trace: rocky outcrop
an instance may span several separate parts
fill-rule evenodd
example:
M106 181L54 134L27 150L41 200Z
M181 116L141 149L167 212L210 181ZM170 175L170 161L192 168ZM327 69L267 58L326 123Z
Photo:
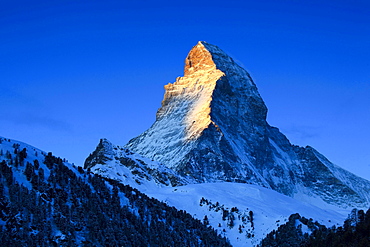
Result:
M130 185L134 187L147 183L154 185L167 186L179 186L192 182L183 178L170 169L158 162L148 159L130 151L126 148L114 145L106 139L101 139L95 150L89 156L85 161L84 168L92 172Z

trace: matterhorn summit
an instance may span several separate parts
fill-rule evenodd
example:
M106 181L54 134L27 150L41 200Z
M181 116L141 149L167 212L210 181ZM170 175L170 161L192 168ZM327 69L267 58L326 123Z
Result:
M165 86L166 91L162 103L162 107L158 110L156 121L151 128L138 137L130 141L127 147L133 151L160 162L173 169L182 175L194 178L199 182L230 181L251 181L268 186L267 182L249 166L252 162L246 154L255 148L250 146L259 145L264 137L266 130L266 115L267 109L254 83L248 73L217 47L204 42L199 42L190 52L185 61L184 77L177 78L176 82ZM244 132L248 132L248 137L242 138ZM239 143L243 139L243 144Z
M333 164L311 146L301 147L292 145L286 137L278 128L270 126L266 121L267 109L250 74L218 47L202 41L192 48L185 60L184 76L177 78L175 82L165 85L165 94L161 106L157 112L156 120L150 128L137 137L129 141L125 148L160 165L169 169L167 173L178 176L175 180L190 183L207 183L232 182L258 185L311 204L313 197L316 203L331 204L342 208L355 207L367 207L370 203L370 182L355 175ZM84 166L92 166L88 163Z

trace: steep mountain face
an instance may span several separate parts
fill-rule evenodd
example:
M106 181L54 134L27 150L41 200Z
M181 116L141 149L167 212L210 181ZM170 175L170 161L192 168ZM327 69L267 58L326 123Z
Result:
M161 163L183 177L198 183L228 181L257 184L277 191L286 195L304 200L308 198L318 198L327 203L345 207L363 207L369 205L370 197L367 192L370 188L370 183L332 164L323 156L311 147L299 147L292 145L286 137L276 128L269 125L266 120L267 109L250 75L218 47L204 42L199 42L190 52L185 61L184 76L176 79L176 83L165 85L165 93L161 108L158 110L155 123L144 133L130 141L126 146L129 150Z
M165 86L166 91L161 107L158 111L156 121L151 128L138 137L130 141L127 147L133 151L160 162L184 176L192 177L199 182L228 181L250 181L268 186L267 182L249 166L250 155L245 151L250 152L248 145L253 145L257 149L265 150L263 139L266 128L265 118L267 110L249 74L218 48L201 41L190 52L186 59L184 77L177 78L176 82ZM249 132L249 138L236 138L229 134L233 133L237 136L245 132ZM247 143L239 143L241 139L249 141ZM231 127L234 131L228 131Z
M164 203L149 197L135 189L111 179L107 179L70 164L61 159L26 144L5 138L0 137L0 246L230 246L227 240L219 235L213 230L187 213L168 206Z

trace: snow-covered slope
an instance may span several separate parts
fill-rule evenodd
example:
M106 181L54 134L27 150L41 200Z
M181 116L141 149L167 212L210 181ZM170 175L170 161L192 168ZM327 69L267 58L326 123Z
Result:
M184 211L180 211L146 195L131 187L110 179L106 179L68 163L63 160L24 143L9 139L0 137L0 246L151 246L230 246L226 239L220 236L213 230L203 224Z
M97 148L85 164L87 169L94 172L119 181L124 184L132 185L148 196L164 202L180 211L180 217L185 212L211 226L221 235L227 237L233 246L255 246L268 233L286 222L291 214L299 212L303 216L317 220L322 224L329 226L343 222L348 212L344 210L326 205L325 209L301 202L272 190L256 185L224 182L216 183L190 184L175 187L171 187L171 179L166 180L173 175L175 181L189 182L180 177L176 177L171 170L159 164L102 139ZM104 181L79 168L36 148L24 143L0 137L0 156L2 172L9 164L12 170L13 183L23 186L35 196L35 201L25 201L24 212L13 216L7 214L9 205L1 210L0 228L6 225L10 229L15 229L25 221L26 214L36 206L53 208L53 215L47 213L41 217L47 217L43 224L38 223L39 218L34 218L20 230L27 239L31 236L46 244L57 243L71 243L76 244L91 243L91 226L84 227L83 222L88 218L82 217L82 223L76 217L68 223L68 227L63 228L56 219L70 217L59 208L69 208L73 215L86 215L81 210L91 204L85 196L96 202L99 198L108 204L113 198L104 201L114 194L114 188L118 186L112 182L106 183L107 191L101 192L97 189L104 185ZM129 205L129 209L137 214L136 204L123 193L119 192L121 206ZM99 210L99 214L108 214L115 206L110 208L101 201L99 205L95 205ZM14 191L8 183L0 195L3 199L9 196L7 191ZM10 243L17 243L22 241L17 234ZM0 175L0 181L10 180L6 176ZM109 239L109 244L122 239ZM163 174L158 176L152 171L159 171ZM157 212L155 208L145 210ZM134 191L128 193L134 195L138 193ZM141 195L138 199L147 200ZM86 224L92 224L91 220Z
M330 226L337 225L342 225L349 212L335 207L329 207L324 209L308 203L304 203L269 189L257 185L223 182L225 183L213 183L193 184L172 188L168 187L159 189L155 188L147 189L143 189L144 193L150 196L163 201L170 205L180 210L184 210L200 220L207 220L211 226L220 233L228 238L233 246L255 246L270 232L277 229L281 225L287 222L291 214L298 213L308 219L311 218L323 225Z
M177 186L187 184L191 182L178 175L171 169L158 162L154 161L132 152L126 148L114 145L106 139L101 139L96 149L85 161L84 168L93 172L118 181L136 188L140 185L147 187Z
M185 67L184 76L177 78L175 83L166 85L166 91L161 107L158 111L156 121L149 129L139 136L131 140L125 147L134 152L161 163L182 176L200 183L207 182L238 182L255 184L270 188L286 195L304 200L313 197L318 197L328 203L344 207L365 207L370 205L370 182L354 175L332 164L319 153L311 147L299 147L292 145L286 137L276 128L269 125L266 120L267 108L258 92L257 88L249 74L218 47L204 42L199 42L190 52L185 61Z
M175 187L165 186L161 183L155 184L153 180L144 181L145 179L137 180L131 178L136 176L141 177L146 177L136 172L132 175L126 173L128 170L125 165L116 161L110 161L105 165L96 165L97 169L92 170L93 172L109 178L111 178L136 188L143 193L166 203L167 205L172 206L179 210L183 210L189 213L195 218L207 223L223 236L227 237L233 246L256 246L269 233L287 222L292 214L298 213L307 219L311 218L321 224L330 227L334 225L341 225L350 212L350 210L346 210L326 203L319 198L309 198L311 203L305 202L287 196L270 189L255 185L243 183L220 182L216 183L207 183L189 184Z

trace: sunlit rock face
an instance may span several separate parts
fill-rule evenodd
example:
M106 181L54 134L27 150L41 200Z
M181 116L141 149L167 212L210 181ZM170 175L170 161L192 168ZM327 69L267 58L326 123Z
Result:
M315 150L309 147L303 148L292 145L286 137L276 128L270 126L266 121L267 109L253 81L247 71L235 63L233 59L216 46L200 41L189 53L185 61L184 76L177 78L176 82L165 86L165 93L161 108L158 110L155 123L144 133L130 141L126 146L131 150L149 158L160 162L180 175L186 177L191 181L204 182L230 181L257 184L300 199L313 198L344 207L369 205L369 195L366 191L370 190L369 182L335 166Z
M239 179L246 180L246 175L268 186L261 178L257 178L245 162L235 155L235 151L239 152L233 143L229 143L227 128L232 127L236 135L247 126L251 138L262 136L266 125L266 107L248 73L238 65L227 55L217 47L204 42L199 42L189 53L185 61L184 76L177 78L176 82L165 86L166 91L162 103L162 107L158 110L156 121L150 129L130 142L127 146L134 151L165 164L183 175L194 177L200 182L206 181L229 180ZM263 128L261 129L250 125L257 121ZM233 167L234 162L239 164Z

